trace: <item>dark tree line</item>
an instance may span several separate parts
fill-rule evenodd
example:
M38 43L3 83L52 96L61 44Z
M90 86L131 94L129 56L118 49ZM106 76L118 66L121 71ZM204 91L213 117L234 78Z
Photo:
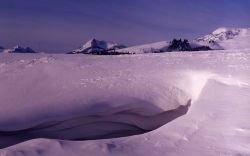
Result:
M213 50L210 47L206 46L200 46L192 47L187 39L181 40L183 39L176 40L178 39L173 39L170 43L170 44L167 50L168 52L177 51L202 51Z
M168 51L191 51L192 49L187 39L181 40L183 39L176 40L178 39L173 39L170 43L169 48L168 46Z

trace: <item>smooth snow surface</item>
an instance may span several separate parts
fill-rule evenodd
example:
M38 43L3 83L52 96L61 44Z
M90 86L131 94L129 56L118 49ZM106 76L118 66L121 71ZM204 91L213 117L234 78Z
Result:
M59 155L64 156L73 155L77 156L84 155L92 156L107 155L145 155L160 156L164 155L175 156L185 155L190 156L237 155L245 156L250 155L250 104L250 50L240 51L222 51L178 53L169 53L119 56L65 55L20 54L0 54L0 143L3 147L6 142L10 142L16 139L8 137L15 134L2 132L11 131L16 131L34 126L42 131L47 128L38 123L49 123L53 125L58 120L75 119L60 125L54 129L48 129L57 132L52 135L58 135L65 138L78 136L105 135L115 130L150 130L162 126L154 131L139 135L120 138L80 141L68 141L44 139L35 139L0 150L0 156L24 155L28 156L41 155L50 156ZM192 103L188 113L163 126L166 121L161 118L153 118L158 115L173 110L179 116L176 110L180 110L181 114L186 114L188 101L192 98ZM87 121L94 114L101 121L91 125L85 126ZM79 117L88 116L83 125L79 128ZM72 133L64 133L65 128L77 126L69 131ZM110 124L114 121L119 124ZM139 114L143 118L138 118ZM45 121L49 119L53 122Z

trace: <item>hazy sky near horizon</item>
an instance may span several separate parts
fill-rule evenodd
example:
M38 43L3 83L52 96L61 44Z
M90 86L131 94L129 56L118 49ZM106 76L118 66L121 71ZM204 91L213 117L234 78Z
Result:
M126 45L133 45L158 41L167 40L174 38L187 38L191 39L202 36L211 32L218 27L250 27L250 0L0 0L0 46L9 47L19 44L23 46L29 46L38 51L55 52L67 52L77 48L89 39L94 38L112 41L122 43Z

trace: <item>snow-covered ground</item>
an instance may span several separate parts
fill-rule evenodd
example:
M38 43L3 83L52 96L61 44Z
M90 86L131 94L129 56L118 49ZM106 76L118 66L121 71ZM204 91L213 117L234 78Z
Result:
M5 148L0 150L0 156L24 155L29 156L40 155L51 156L86 155L91 156L108 155L150 155L159 156L163 155L176 156L184 155L193 156L212 156L216 155L245 156L250 155L250 96L250 50L237 51L229 50L227 51L164 53L158 54L111 56L73 55L18 54L0 54L0 146ZM11 144L35 135L44 136L56 139L34 139L9 147ZM77 141L67 141L59 140L55 138L64 139L88 139L109 138L111 139ZM136 134L136 132L143 134L119 138L111 138L124 134ZM191 105L187 111L191 99Z

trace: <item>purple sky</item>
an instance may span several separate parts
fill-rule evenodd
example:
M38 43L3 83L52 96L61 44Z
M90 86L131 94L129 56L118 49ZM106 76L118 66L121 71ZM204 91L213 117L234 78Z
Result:
M0 0L0 46L9 47L19 44L23 46L29 46L38 51L55 52L67 52L77 48L86 41L92 38L102 39L122 43L126 45L132 45L171 39L175 37L180 38L191 38L202 36L209 33L219 27L250 27L250 0Z

